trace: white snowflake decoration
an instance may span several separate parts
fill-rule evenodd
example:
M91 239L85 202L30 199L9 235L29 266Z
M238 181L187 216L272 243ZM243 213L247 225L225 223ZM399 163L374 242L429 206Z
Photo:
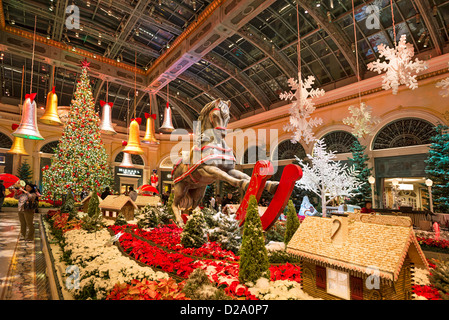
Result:
M436 83L436 87L443 89L438 93L443 97L448 97L449 95L449 77L446 78Z
M361 138L366 134L370 135L372 132L373 126L381 122L379 117L372 116L372 107L368 106L363 102L358 106L349 106L349 111L352 115L352 117L348 117L343 119L343 123L353 127L353 131L352 132L354 136Z
M392 89L392 94L397 94L399 85L403 84L413 90L418 87L416 76L411 73L418 73L428 68L427 62L418 60L417 58L413 61L411 60L414 55L414 48L412 44L406 43L406 35L402 35L398 44L394 49L387 47L383 44L378 45L377 47L381 57L386 57L384 58L390 62L380 62L380 59L374 62L369 63L367 67L370 71L374 71L380 74L383 70L387 72L382 78L382 88L386 90Z
M290 119L288 124L284 128L284 130L294 132L292 139L291 139L293 143L299 142L302 138L308 144L315 139L312 129L322 124L322 118L310 118L315 109L314 104L310 98L315 98L324 95L325 91L322 89L313 89L312 86L315 80L314 76L310 76L304 81L300 80L300 83L296 80L292 78L288 79L289 86L296 92L294 94L292 91L279 94L281 100L288 100L292 101L292 105L290 109Z

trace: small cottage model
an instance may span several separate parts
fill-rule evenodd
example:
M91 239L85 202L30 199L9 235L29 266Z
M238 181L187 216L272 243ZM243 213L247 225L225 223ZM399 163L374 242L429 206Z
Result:
M138 208L141 209L147 205L149 205L153 207L156 207L161 206L161 201L160 197L156 196L148 196L138 195L135 201L134 201Z
M129 196L123 195L109 195L100 203L99 207L101 210L102 214L105 218L116 219L120 212L122 213L126 220L129 221L134 219L134 211L138 209L137 205L135 204Z
M381 216L366 214L352 214L348 216L333 216L332 218L306 217L287 246L287 252L299 256L301 263L303 290L311 296L328 300L340 299L355 300L411 300L412 292L414 266L428 270L427 261L414 234L410 217L388 216Z

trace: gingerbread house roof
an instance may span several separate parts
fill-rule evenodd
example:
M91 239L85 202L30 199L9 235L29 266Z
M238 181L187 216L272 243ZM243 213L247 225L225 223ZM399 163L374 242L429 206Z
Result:
M109 210L120 211L126 204L130 203L135 209L139 209L135 203L129 196L123 195L109 195L100 203L99 208Z
M135 204L139 207L145 206L148 204L150 204L152 206L158 206L161 201L159 197L157 196L146 196L138 195L136 199Z
M309 261L320 264L351 270L359 273L372 274L374 270L378 271L381 278L393 281L397 280L404 261L407 255L415 265L424 268L428 268L427 262L414 233L410 217L388 216L381 216L365 214L353 214L348 217L329 218L313 217L306 217L287 246L287 251ZM335 219L341 222L335 223Z

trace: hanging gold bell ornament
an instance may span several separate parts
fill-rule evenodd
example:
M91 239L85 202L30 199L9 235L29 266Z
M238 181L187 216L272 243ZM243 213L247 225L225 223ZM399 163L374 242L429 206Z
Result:
M160 132L165 133L170 133L175 130L174 129L172 122L172 114L171 109L168 102L167 101L166 107L164 113L164 119L163 124L159 129Z
M144 138L141 140L145 143L153 144L157 144L159 143L157 139L155 137L155 129L154 122L156 118L156 114L153 114L145 113L146 121L146 132Z
M58 98L55 92L55 87L53 87L51 91L48 93L47 98L46 108L44 114L39 120L42 123L50 125L62 125L62 123L59 117L58 112Z
M17 130L12 133L13 136L22 138L26 139L37 140L44 140L44 138L40 135L37 124L37 108L36 104L34 100L36 93L32 93L30 94L26 94L22 109L22 115L21 122Z
M27 156L29 155L26 151L24 147L24 139L19 137L14 137L13 143L11 149L7 151L7 153L14 154L22 155ZM13 123L12 128L13 131L17 129L19 125L18 124L14 124Z
M123 151L123 152L127 152L131 154L137 154L141 155L145 153L141 147L140 141L139 126L141 122L141 118L136 118L138 119L132 119L130 124L129 131L129 136L127 144Z
M113 103L106 102L102 100L100 100L100 104L103 109L102 110L102 117L100 127L100 132L104 134L112 135L117 134L117 133L113 127L112 122L112 109Z
M122 161L119 165L119 167L132 168L134 167L134 164L132 162L132 158L130 153L124 152L123 153L123 157Z

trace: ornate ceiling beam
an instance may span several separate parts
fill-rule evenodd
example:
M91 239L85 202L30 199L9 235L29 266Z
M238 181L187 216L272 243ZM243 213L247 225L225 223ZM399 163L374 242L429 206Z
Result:
M168 49L153 63L148 71L149 79L148 77L149 85L146 89L151 92L157 92L171 81L175 79L191 66L201 60L201 58L226 39L234 34L234 30L238 30L274 2L274 0L214 0L201 12L196 20L189 25L181 35L177 37Z
M264 110L268 110L271 103L266 94L253 82L249 76L240 69L219 55L212 51L203 57L203 61L204 60L212 64L224 72L231 76L238 82L248 91Z
M318 7L316 7L316 2L312 0L303 0L298 3L303 9L307 10L311 17L316 21L331 38L339 49L354 72L354 74L357 74L357 61L354 53L351 48L350 42L345 35L338 25L328 21L327 15ZM359 63L360 71L360 75L364 74L366 68L363 63Z
M429 33L431 39L434 45L437 55L441 55L443 52L443 40L441 36L438 32L438 24L436 20L432 14L428 2L424 2L423 0L414 0L417 7L421 15Z
M236 32L237 34L261 50L264 54L270 58L273 62L288 78L297 77L298 71L287 56L277 47L272 43L271 44L265 40L266 38L261 32L250 24L248 24Z

